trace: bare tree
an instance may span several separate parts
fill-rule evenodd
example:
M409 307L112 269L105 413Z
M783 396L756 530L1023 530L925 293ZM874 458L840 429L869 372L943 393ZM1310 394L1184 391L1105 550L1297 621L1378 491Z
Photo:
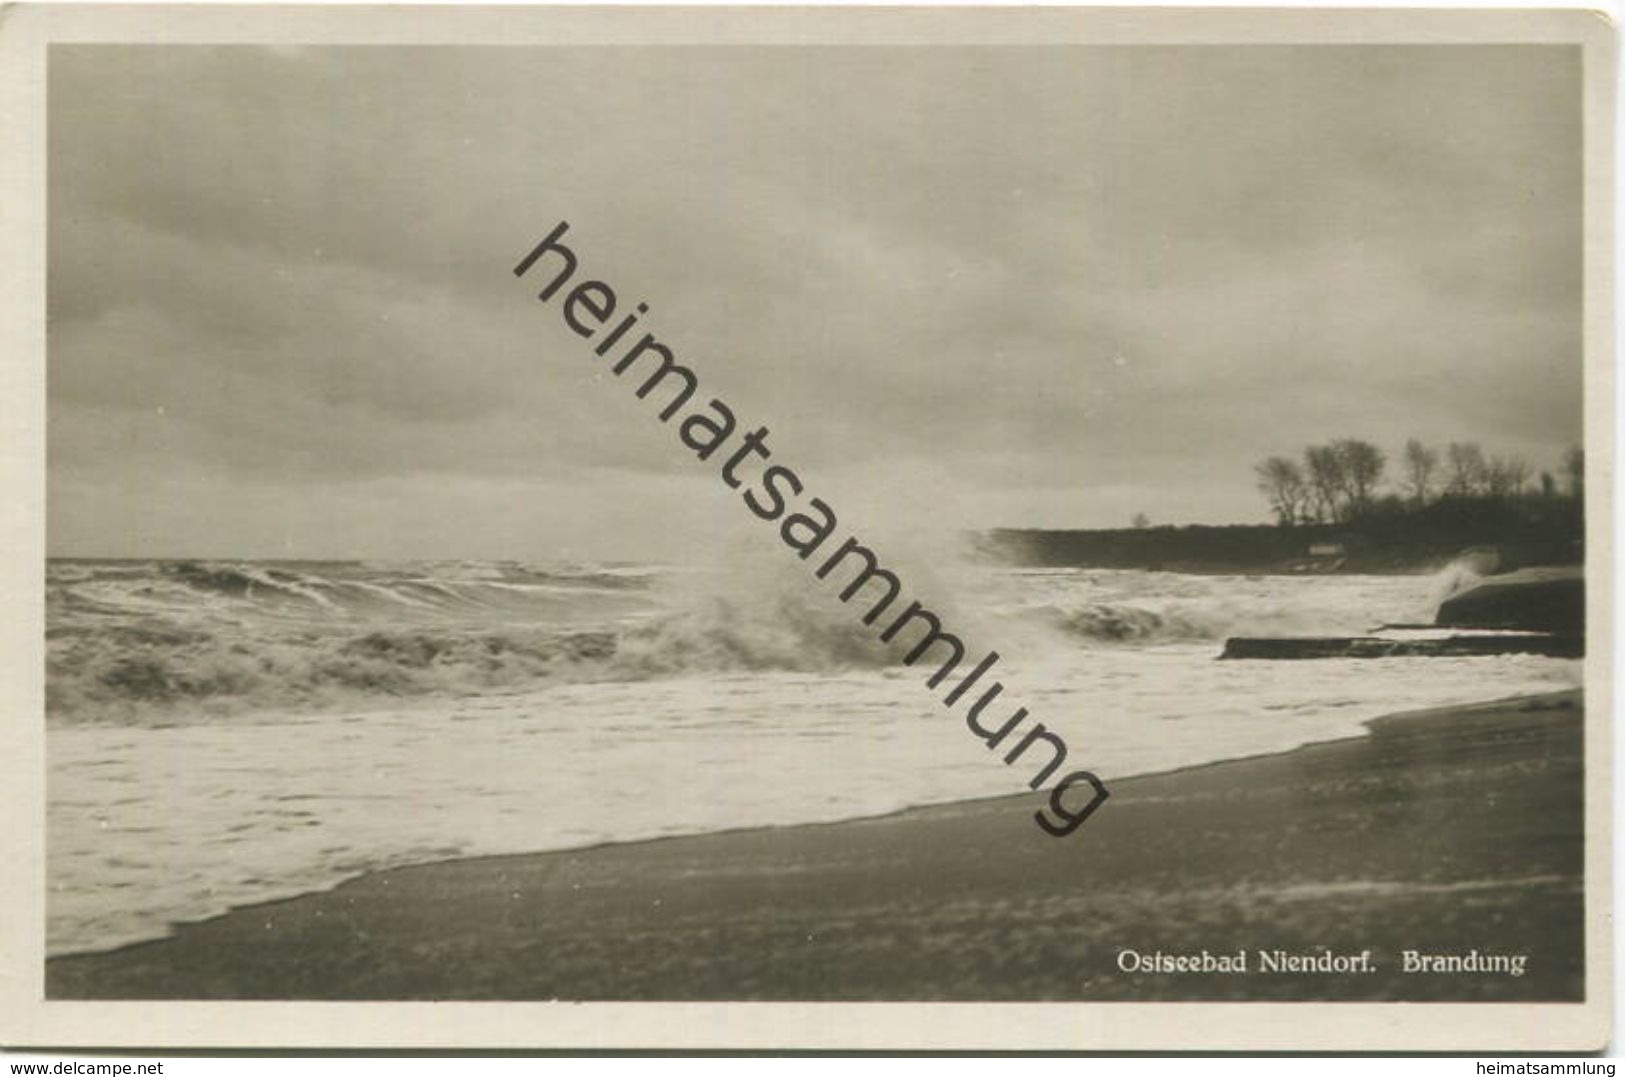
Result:
M1134 515L1131 522L1134 529L1145 529L1150 527L1151 521L1148 515L1142 511Z
M1481 447L1476 442L1452 443L1448 445L1446 452L1446 492L1458 496L1470 496L1483 490L1485 481L1486 465Z
M1314 507L1314 514L1318 519L1329 522L1339 519L1346 483L1342 461L1333 446L1312 446L1305 451L1305 475L1309 492L1309 501Z
M1345 515L1350 517L1368 504L1382 476L1386 463L1385 455L1376 445L1359 439L1345 438L1334 443L1332 447L1341 465L1344 489Z
M1520 457L1513 456L1506 459L1503 465L1513 496L1523 496L1531 474L1531 468L1528 462Z
M1483 478L1484 492L1491 497L1504 499L1518 496L1527 482L1529 473L1529 465L1521 458L1494 456L1484 465Z
M1427 447L1414 437L1406 442L1405 452L1406 486L1413 500L1418 504L1424 504L1431 498L1434 477L1437 472L1440 460L1437 450Z
M1301 522L1311 492L1302 470L1297 463L1284 457L1272 456L1255 466L1259 489L1267 498L1281 525L1289 527Z

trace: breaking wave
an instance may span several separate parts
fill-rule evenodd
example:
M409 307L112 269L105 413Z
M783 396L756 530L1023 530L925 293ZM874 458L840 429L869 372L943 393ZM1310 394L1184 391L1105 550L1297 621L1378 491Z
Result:
M1070 646L1139 646L1222 641L1231 636L1283 636L1313 634L1359 634L1373 627L1373 612L1363 607L1344 604L1315 605L1269 598L1227 595L1139 604L1119 601L1040 605L1025 611L1026 616L1049 627ZM1407 611L1389 611L1388 615L1399 616Z
M187 711L210 715L262 709L303 709L365 698L397 698L513 689L559 675L576 675L613 653L614 637L602 632L453 634L424 631L375 631L334 638L302 634L252 640L183 629L152 627L116 629L94 635L53 639L48 645L46 696L48 713L62 718L118 721L147 716L180 717Z
M410 616L433 619L510 614L527 617L553 617L577 605L601 603L606 594L637 592L648 587L652 570L583 567L546 570L515 564L470 564L462 562L385 567L356 562L252 564L182 561L174 562L52 562L48 574L48 599L60 613L143 614L169 613L184 616L205 612L253 617L366 620Z
M722 672L821 672L881 668L900 663L907 648L898 640L889 645L878 642L874 630L863 631L852 612L838 608L822 609L814 602L784 595L765 605L745 606L722 596L706 600L693 607L668 613L621 632L611 669L624 679Z
M1213 621L1172 613L1162 613L1132 606L1097 604L1069 610L1054 609L1047 611L1051 621L1066 634L1087 641L1114 643L1140 643L1216 639L1222 634Z
M329 566L163 562L101 567L72 563L50 566L48 597L46 703L51 717L75 722L165 722L254 711L297 711L358 702L518 691L549 681L636 680L713 673L781 671L814 672L877 668L900 661L905 644L879 645L847 609L810 588L717 587L716 579L692 586L675 573L659 580L649 570L545 570L516 566Z
M923 636L915 625L885 643L878 637L911 595L870 626L862 623L865 597L843 605L830 587L808 580L802 565L732 563L721 573L628 566L455 562L415 564L185 561L181 562L51 562L47 574L47 713L71 722L170 723L195 717L523 691L553 681L614 681L765 672L823 673L896 667ZM1009 656L1067 660L1079 650L1208 644L1232 635L1350 634L1413 612L1376 605L1359 579L1321 581L1307 590L1302 581L1063 571L962 578L922 596L973 654L996 647ZM956 595L967 607L943 604Z

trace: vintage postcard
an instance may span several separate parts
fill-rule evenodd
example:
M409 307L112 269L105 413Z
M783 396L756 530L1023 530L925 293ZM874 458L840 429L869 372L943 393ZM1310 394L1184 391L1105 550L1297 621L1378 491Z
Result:
M1590 1050L1610 1037L1613 25L1598 11L19 7L0 18L4 114L5 672L4 1040L15 1045L1164 1050Z

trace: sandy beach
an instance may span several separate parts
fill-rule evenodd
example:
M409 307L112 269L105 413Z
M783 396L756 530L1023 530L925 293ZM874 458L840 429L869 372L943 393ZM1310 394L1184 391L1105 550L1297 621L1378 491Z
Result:
M240 909L156 941L48 962L49 998L293 999L860 1000L1111 1000L1156 999L1578 1000L1583 994L1582 701L1574 692L1378 719L1367 737L1112 783L1113 798L1071 839L1049 838L1030 822L1037 798L1012 797L953 804L834 824L748 830L563 852L450 861L364 875L329 891ZM1525 973L1405 973L1402 953L1527 955ZM1247 972L1121 972L1123 950L1147 955L1247 954ZM1368 972L1263 971L1262 953L1370 955Z

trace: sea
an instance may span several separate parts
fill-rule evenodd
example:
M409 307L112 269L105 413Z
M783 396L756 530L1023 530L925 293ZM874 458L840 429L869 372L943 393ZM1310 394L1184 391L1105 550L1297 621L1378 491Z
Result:
M903 639L885 646L838 590L788 555L780 566L514 562L50 560L47 567L47 949L52 955L117 948L241 906L325 888L369 870L448 858L575 848L664 836L857 818L919 805L1023 792L1029 772L1003 764L924 683L932 664L905 665ZM1580 661L1531 656L1270 662L1216 660L1227 635L1357 635L1387 624L1430 620L1440 599L1472 578L1462 566L1434 575L1208 575L1097 569L1013 569L968 559L927 573L925 601L969 647L966 668L989 649L999 651L1000 708L1021 706L1067 741L1070 767L1087 767L1107 781L1363 734L1365 721L1385 714L1578 687Z

